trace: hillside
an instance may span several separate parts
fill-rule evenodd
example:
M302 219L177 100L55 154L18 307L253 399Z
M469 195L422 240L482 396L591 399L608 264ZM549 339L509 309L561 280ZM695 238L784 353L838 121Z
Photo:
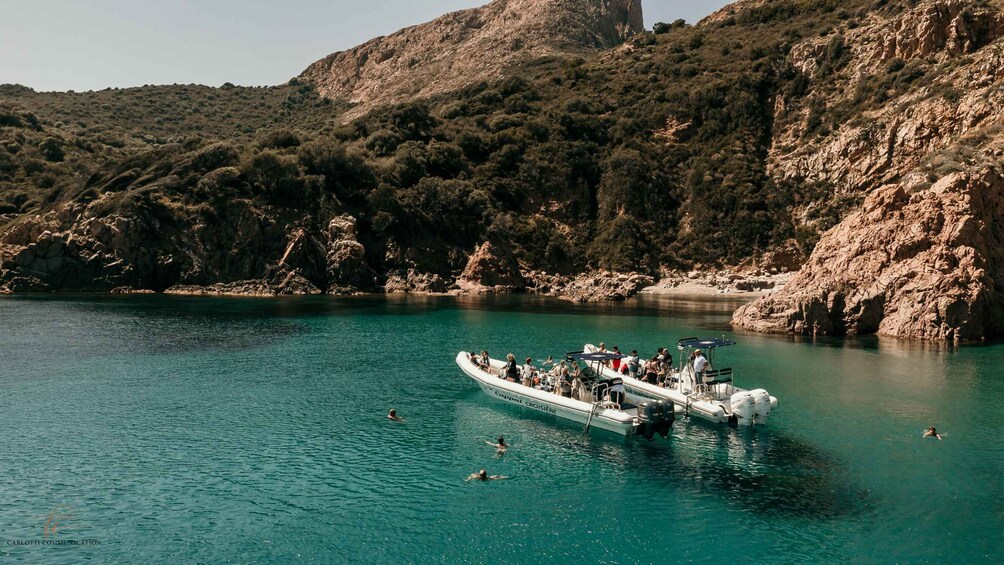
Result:
M804 269L780 292L737 311L735 324L755 330L818 335L879 333L885 335L931 339L977 340L999 335L1004 328L1001 244L1004 240L1000 227L1002 194L1001 168L1004 98L1001 94L1001 54L1004 49L1004 16L999 3L947 0L922 3L893 17L869 17L836 39L815 38L796 45L791 54L791 63L810 79L801 98L779 97L775 133L769 158L770 174L779 181L818 182L827 187L839 209L857 211L831 230L832 220L811 222L820 205L801 206L797 211L805 220L799 236L809 242L822 238Z
M348 101L356 106L350 112L350 117L357 117L381 104L398 103L455 91L480 81L503 79L514 65L541 57L583 54L621 44L633 34L644 30L641 0L495 0L486 6L447 14L431 22L407 28L386 37L380 37L347 51L335 53L311 65L300 75L300 79L316 86L321 95L328 98Z
M999 6L985 3L806 0L749 1L730 6L696 26L661 24L613 49L513 60L502 77L375 108L349 123L340 123L341 101L328 102L308 83L251 92L204 91L215 110L194 115L182 104L171 105L181 123L155 118L140 90L80 95L3 90L4 118L0 118L0 203L4 208L0 280L9 290L138 288L241 293L447 290L461 274L476 248L504 264L510 290L561 291L562 277L600 269L656 275L663 270L733 266L767 270L778 255L813 265L828 264L861 217L857 212L868 195L895 183L908 194L952 194L969 186L992 186L996 162ZM801 274L783 291L736 318L738 324L760 330L829 333L879 331L880 325L806 323L800 300L828 300L833 275L818 271L809 284ZM96 109L79 101L99 96L132 100L88 120L77 116ZM268 101L247 105L239 96L300 99L277 119L266 111ZM93 127L109 128L128 138L128 143L108 146ZM907 323L898 335L951 336L949 330L922 332ZM860 271L840 284L841 292L875 277ZM975 249L996 239L979 236L965 240ZM871 224L875 229L908 230L903 223ZM986 217L983 206L957 216ZM934 285L925 296L932 301L945 286ZM993 326L980 325L975 335L994 334ZM53 143L65 152L61 160L50 153ZM238 129L226 114L241 115ZM910 222L927 212L903 215Z

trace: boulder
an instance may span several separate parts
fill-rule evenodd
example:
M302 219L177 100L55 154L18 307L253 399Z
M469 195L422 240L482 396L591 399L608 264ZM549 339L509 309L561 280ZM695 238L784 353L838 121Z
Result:
M406 293L437 294L446 293L451 285L438 274L432 273L422 273L412 268L403 273L399 272L389 275L384 286L385 293Z
M522 291L526 286L526 282L510 247L502 242L485 241L470 257L457 282L458 286L464 291L476 293L508 293Z

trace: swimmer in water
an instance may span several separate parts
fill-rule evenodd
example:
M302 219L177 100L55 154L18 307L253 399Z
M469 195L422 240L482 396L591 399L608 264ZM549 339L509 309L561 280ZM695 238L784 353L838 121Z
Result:
M497 442L498 443L494 443L487 441L485 443L497 448L497 455L501 456L505 453L509 446L509 444L505 444L504 436L499 435Z
M942 438L940 434L936 430L933 426L924 431L923 437L927 438L932 437L941 440Z
M493 475L489 476L486 471L483 469L478 472L472 474L465 480L469 481L474 480L480 481L499 480L506 479L509 477L498 475Z
M398 416L395 409L390 409L387 418L392 421L397 422L403 422L404 418L400 416Z

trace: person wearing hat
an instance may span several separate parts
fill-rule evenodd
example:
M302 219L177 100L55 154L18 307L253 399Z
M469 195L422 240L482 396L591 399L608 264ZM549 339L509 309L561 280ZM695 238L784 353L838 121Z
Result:
M693 367L695 372L697 384L703 384L703 376L706 369L710 367L710 362L705 357L700 349L695 349L694 354Z

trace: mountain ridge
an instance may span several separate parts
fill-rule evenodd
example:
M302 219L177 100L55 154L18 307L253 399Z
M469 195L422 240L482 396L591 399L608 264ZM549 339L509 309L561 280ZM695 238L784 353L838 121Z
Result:
M426 98L456 90L479 81L501 79L509 66L535 58L570 55L619 45L633 34L644 30L641 0L495 0L484 6L450 13L429 22L409 27L389 35L376 38L350 49L334 53L312 64L299 75L298 79L316 86L322 97L347 100L357 106L348 112L349 117L357 117L377 105Z

